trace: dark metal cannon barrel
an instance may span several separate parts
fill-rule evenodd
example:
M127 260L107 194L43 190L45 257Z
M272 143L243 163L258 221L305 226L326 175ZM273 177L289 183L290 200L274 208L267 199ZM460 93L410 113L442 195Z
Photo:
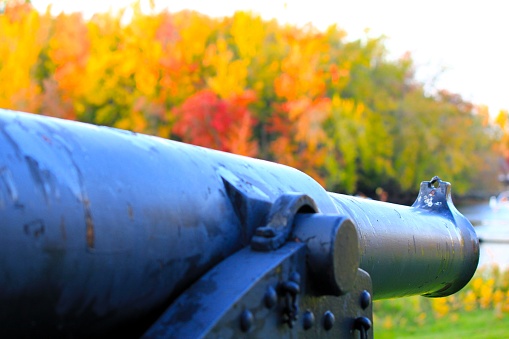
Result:
M257 219L262 222L270 203L283 191L307 192L325 212L336 212L335 206L324 189L305 174L288 167L129 132L29 114L0 110L0 319L0 331L7 326L45 331L52 326L71 333L83 329L96 334L131 319L135 319L167 304L206 271L234 252L249 244ZM240 208L245 215L241 221L229 195L232 186L260 203ZM255 220L249 224L247 218Z
M358 198L330 193L335 202L339 213L350 217L357 227L359 233L361 252L361 260L360 267L369 272L373 282L374 297L378 299L418 295L433 297L447 296L460 290L471 278L477 267L479 256L479 242L471 224L454 206L451 199L451 184L436 179L436 181L422 183L418 198L411 207Z
M286 166L119 130L0 109L0 333L31 335L39 332L84 335L129 328L144 321L149 322L192 283L221 261L250 244L257 228L265 224L272 206L281 195L290 192L302 193L313 201L312 213L349 217L359 234L360 266L372 276L375 298L394 297L418 294L437 296L453 293L466 284L476 269L478 257L478 241L471 227L450 203L447 183L441 182L439 188L421 190L423 206L406 207L368 201L326 192L318 183L300 171ZM340 233L330 220L328 229L335 234L350 234L351 226ZM430 198L429 194L444 194L445 200ZM345 242L331 240L328 247ZM339 274L341 267L329 268Z

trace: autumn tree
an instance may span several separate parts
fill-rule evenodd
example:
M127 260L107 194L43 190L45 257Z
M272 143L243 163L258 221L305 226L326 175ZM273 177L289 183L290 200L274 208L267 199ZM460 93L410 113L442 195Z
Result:
M351 41L337 25L321 31L310 25L299 27L264 20L254 13L238 12L230 17L214 18L195 12L142 11L137 1L128 8L98 14L86 19L79 13L52 15L37 12L26 1L9 1L0 17L0 106L152 134L225 151L267 159L289 165L304 171L330 190L352 194L360 190L372 195L379 186L393 193L416 191L420 182L437 174L455 183L455 190L464 193L475 183L474 178L486 170L487 154L509 152L507 112L500 114L496 121L498 128L489 122L486 111L447 91L429 94L415 78L411 54L395 59L388 56L383 37L366 37Z

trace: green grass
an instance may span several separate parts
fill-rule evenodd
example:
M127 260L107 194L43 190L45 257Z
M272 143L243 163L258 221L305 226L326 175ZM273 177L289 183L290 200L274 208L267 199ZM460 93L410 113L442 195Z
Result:
M433 319L421 325L408 323L407 325L394 326L390 329L383 328L383 324L375 324L375 338L445 338L449 339L462 338L509 338L509 314L504 314L501 318L496 316L493 310L476 310L469 312L464 311L456 313L457 317L448 315L438 319Z
M374 306L374 330L375 338L445 338L449 339L460 338L509 338L509 270L501 271L497 266L479 270L471 281L460 292L445 298L426 298L417 296L397 299L375 301Z

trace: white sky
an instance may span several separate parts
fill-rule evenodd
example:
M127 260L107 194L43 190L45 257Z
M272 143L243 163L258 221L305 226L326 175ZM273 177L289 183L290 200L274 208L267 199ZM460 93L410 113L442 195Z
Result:
M158 9L167 8L173 12L186 8L193 9L212 16L232 15L236 9L250 10L261 15L266 19L277 18L280 22L301 25L311 22L317 27L322 29L335 22L348 33L348 38L353 40L364 36L365 27L370 29L370 36L387 35L386 45L394 58L399 57L406 51L410 51L417 66L417 78L431 88L446 89L460 94L466 99L478 104L488 105L492 115L497 114L500 109L509 109L509 2L492 0L475 1L443 0L412 1L394 0L309 0L305 1L285 0L260 0L256 1L238 0L164 0L154 0ZM106 11L110 8L125 7L132 1L126 0L90 0L86 1L44 0L31 0L40 11L44 11L48 3L53 3L53 12L58 13L63 10L67 12L82 11L87 16L94 12Z

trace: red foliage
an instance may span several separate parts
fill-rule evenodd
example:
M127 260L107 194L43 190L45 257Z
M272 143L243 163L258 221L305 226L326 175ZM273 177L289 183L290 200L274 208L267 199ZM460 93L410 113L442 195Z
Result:
M233 152L252 156L256 155L257 150L256 143L251 140L251 132L255 121L247 107L250 103L254 101L255 97L253 92L247 91L240 95L227 99L221 99L215 93L210 90L202 90L186 100L183 105L174 111L175 115L178 119L174 126L173 130L174 134L180 137L183 141L197 145L209 147L224 151Z

